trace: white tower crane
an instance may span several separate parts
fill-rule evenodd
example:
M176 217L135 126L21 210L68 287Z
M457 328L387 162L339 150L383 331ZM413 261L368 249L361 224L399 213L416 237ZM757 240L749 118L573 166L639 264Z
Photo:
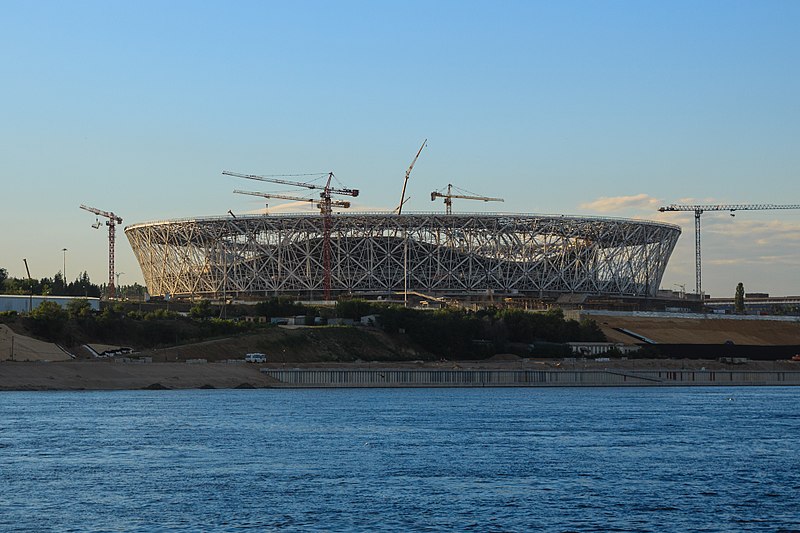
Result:
M675 212L679 211L686 212L694 212L695 224L695 248L696 270L696 294L701 297L702 292L701 251L701 228L700 219L703 212L710 211L729 211L732 217L735 211L756 210L771 210L800 209L800 205L778 204L722 204L700 205L684 205L673 204L659 208L659 212Z

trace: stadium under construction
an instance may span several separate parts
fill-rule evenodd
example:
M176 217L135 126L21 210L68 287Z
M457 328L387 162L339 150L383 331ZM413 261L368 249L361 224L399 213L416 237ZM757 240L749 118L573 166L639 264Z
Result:
M328 217L310 214L214 217L140 223L124 229L140 266L150 295L183 298L261 298L288 294L301 299L319 299L351 296L392 298L410 292L463 300L493 298L553 299L570 293L609 298L655 298L669 258L681 232L677 225L638 220L551 215L390 213L337 214Z

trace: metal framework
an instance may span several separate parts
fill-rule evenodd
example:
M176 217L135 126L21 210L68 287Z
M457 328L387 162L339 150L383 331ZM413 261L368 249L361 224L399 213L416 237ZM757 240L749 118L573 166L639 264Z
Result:
M540 297L572 292L654 297L681 230L678 226L646 221L562 216L462 214L335 214L326 226L323 217L313 215L253 216L233 218L210 218L142 223L124 229L139 262L150 294L183 297L232 295L269 296L283 294L312 297L321 295L325 289L325 236L330 234L331 291L335 294L372 294L412 291L441 295L519 294Z
M114 281L115 275L115 228L117 224L122 224L123 220L112 212L105 211L80 204L80 208L100 216L108 218L105 223L108 227L108 238L109 254L108 265L109 279L107 287L107 294L108 298L115 298L116 294L116 289ZM92 227L98 229L100 225L99 219Z
M773 210L800 209L800 205L792 204L722 204L700 205L684 205L673 204L659 208L659 212L693 211L695 223L695 252L696 274L696 294L702 295L702 271L701 248L701 215L707 211L729 211L733 217L735 211L758 210Z

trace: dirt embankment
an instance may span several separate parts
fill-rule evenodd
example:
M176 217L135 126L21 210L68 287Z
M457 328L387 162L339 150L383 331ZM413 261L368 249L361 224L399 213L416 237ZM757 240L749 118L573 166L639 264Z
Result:
M0 362L0 390L130 390L152 388L176 389L219 388L260 388L270 386L275 381L259 371L258 365L242 363L234 364L218 363L212 364L162 363L121 363L110 360L86 360L48 363L34 362Z
M108 359L56 361L56 355L66 360L68 356L55 345L38 341L13 332L4 326L0 336L0 390L98 390L160 388L180 389L203 388L270 387L275 381L258 371L260 367L337 368L388 368L605 370L685 369L690 370L775 370L800 371L800 362L780 361L755 361L734 365L714 360L643 360L639 359L596 361L591 358L560 361L549 359L522 358L508 354L500 354L484 361L444 361L420 350L401 335L390 336L374 328L334 327L310 328L269 328L253 334L140 352L134 355L152 357L152 363L116 362ZM614 328L628 329L660 343L723 343L729 340L742 345L800 344L800 323L793 322L600 316L594 315L595 319L611 341L629 344L635 340ZM245 353L261 352L267 355L269 361L265 365L241 363ZM18 355L13 362L8 359L11 335ZM204 359L206 364L189 364L184 361ZM29 362L21 362L24 345ZM74 349L79 357L87 357L80 349ZM240 360L232 364L226 360Z
M716 318L676 318L597 315L593 314L588 317L595 320L610 341L628 344L640 342L617 329L625 329L634 332L658 343L669 344L723 344L730 341L738 345L770 346L775 345L800 345L800 322L795 322L768 320L747 320Z
M27 361L63 361L71 359L70 354L55 344L43 341L24 335L19 334L4 324L0 324L0 361L6 360Z
M209 361L221 361L229 359L243 359L246 353L259 352L266 354L270 362L281 363L371 361L405 361L419 359L431 359L431 355L417 349L404 338L390 337L376 328L366 328L342 326L323 327L284 327L270 328L258 333L154 350L141 351L138 355L153 357L153 362L165 362L184 361L188 359L205 359Z

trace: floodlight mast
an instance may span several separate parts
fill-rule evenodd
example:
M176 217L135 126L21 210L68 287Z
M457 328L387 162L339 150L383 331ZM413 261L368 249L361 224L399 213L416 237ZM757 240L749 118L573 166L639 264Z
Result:
M696 273L696 293L699 297L702 293L701 245L701 228L700 219L702 214L707 211L729 211L732 217L735 211L758 210L775 210L800 209L800 205L794 204L720 204L698 205L687 205L671 204L659 208L659 212L694 212L695 226L695 251Z

